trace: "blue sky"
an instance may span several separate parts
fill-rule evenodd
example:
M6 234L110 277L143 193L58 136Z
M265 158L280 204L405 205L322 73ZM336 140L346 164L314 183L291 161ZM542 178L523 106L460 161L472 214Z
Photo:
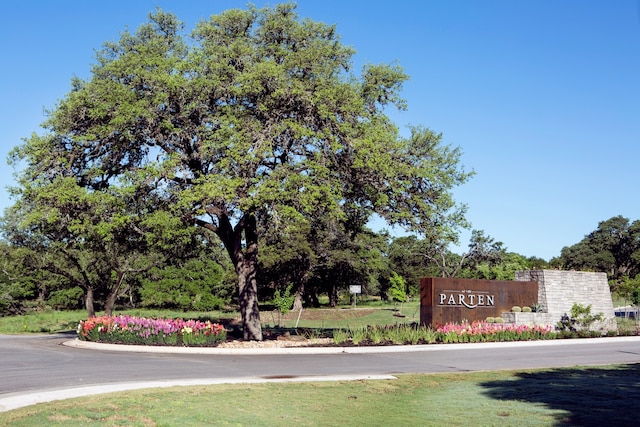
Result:
M403 92L409 111L389 114L400 127L423 125L443 134L445 143L461 147L463 164L477 173L471 181L455 191L456 200L468 204L471 224L502 243L512 252L549 259L560 254L561 248L578 242L604 220L616 215L640 220L640 144L640 6L638 0L446 0L397 0L393 2L368 0L298 0L298 11L301 16L336 25L343 42L358 50L353 62L357 71L363 63L400 63L411 77ZM229 8L245 8L248 1L222 0L165 1L161 0L76 0L46 1L4 2L0 40L3 56L0 115L0 157L5 158L10 149L34 132L40 132L45 108L52 108L69 90L72 76L88 77L95 51L106 41L114 41L125 28L134 31L156 7L176 13L190 31L198 21ZM0 210L11 204L6 187L12 184L13 170L0 162ZM278 3L254 0L257 6ZM468 234L462 234L463 249L468 241Z

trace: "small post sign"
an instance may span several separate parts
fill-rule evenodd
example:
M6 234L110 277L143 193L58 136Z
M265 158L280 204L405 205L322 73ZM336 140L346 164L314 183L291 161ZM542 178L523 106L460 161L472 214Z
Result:
M350 285L349 288L351 294L353 294L354 302L354 308L356 308L357 302L356 303L357 294L360 294L362 289L361 285Z

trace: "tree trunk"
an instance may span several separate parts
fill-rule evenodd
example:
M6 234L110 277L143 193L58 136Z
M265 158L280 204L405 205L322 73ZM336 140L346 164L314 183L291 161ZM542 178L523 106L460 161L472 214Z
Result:
M299 311L303 309L303 299L305 285L302 282L295 293L295 297L292 309L294 311Z
M238 290L240 310L242 319L243 339L261 341L263 338L258 305L258 297L256 276L258 256L258 245L257 226L255 217L249 214L244 216L234 229L231 225L228 216L220 214L219 223L215 231L223 243L234 265L238 278ZM244 248L241 241L244 232L245 243Z
M262 334L257 293L256 270L256 263L249 259L243 259L238 265L236 269L238 277L238 285L240 309L242 318L243 340L256 340L260 341L263 339Z
M105 303L104 311L106 316L112 316L114 307L118 296L119 290L126 276L126 273L122 272L117 273L118 278L115 286L107 296Z
M337 288L335 284L336 283L332 283L330 290L329 301L330 299L330 307L336 307L337 305L338 299Z
M87 287L86 291L85 300L85 307L87 311L88 318L95 317L94 298L93 290L91 287Z
M258 302L257 282L256 277L258 262L258 239L256 218L250 214L246 219L244 230L245 240L246 247L244 251L244 256L238 268L239 292L239 299L242 316L243 332L243 338L246 340L256 340L260 341L263 339Z

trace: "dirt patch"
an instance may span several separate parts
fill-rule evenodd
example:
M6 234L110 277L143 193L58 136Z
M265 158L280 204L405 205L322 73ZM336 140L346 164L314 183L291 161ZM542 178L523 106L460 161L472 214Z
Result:
M217 345L218 348L284 348L297 347L320 346L326 346L334 344L333 339L329 338L317 338L313 339L299 339L295 340L277 339L270 339L262 341L229 340Z
M300 319L309 320L342 320L363 317L374 313L375 309L346 309L321 309L303 310L301 314L297 311L291 311L285 315L281 316L283 320L296 320L300 314ZM277 311L273 315L278 316Z

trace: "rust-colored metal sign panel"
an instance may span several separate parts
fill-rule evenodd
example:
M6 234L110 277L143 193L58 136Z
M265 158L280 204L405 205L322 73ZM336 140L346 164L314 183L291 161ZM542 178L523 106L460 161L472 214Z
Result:
M503 312L509 312L513 306L531 306L538 303L538 283L534 281L506 281L450 278L422 278L421 283L421 298L420 323L424 325L435 325L453 322L484 320L488 317L500 317Z

